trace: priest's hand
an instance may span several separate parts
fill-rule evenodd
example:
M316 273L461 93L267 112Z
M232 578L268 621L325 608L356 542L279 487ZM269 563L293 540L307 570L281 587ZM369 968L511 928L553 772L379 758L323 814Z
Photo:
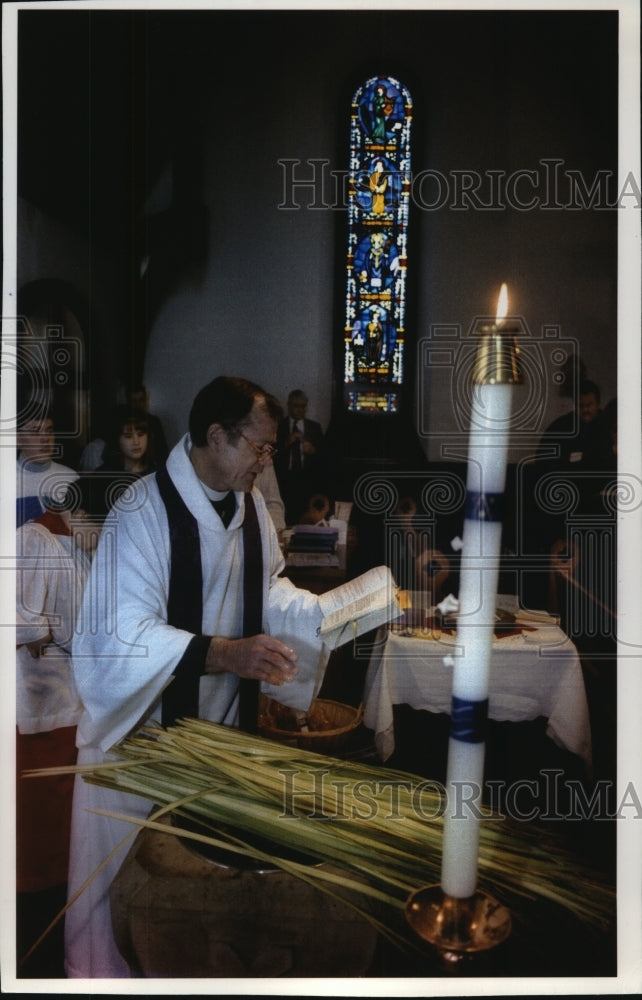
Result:
M210 642L205 665L205 673L232 672L241 677L253 678L275 685L280 685L293 680L298 673L296 652L278 639L264 634L259 634L248 638L232 639L213 637Z

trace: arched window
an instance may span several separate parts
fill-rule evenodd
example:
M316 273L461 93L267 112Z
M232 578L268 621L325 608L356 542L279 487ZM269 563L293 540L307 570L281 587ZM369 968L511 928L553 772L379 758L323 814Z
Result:
M366 81L354 94L351 107L347 253L346 258L344 347L344 404L348 412L375 414L398 413L400 405L404 366L408 225L410 197L410 136L412 117L412 99L406 87L391 77L376 76Z

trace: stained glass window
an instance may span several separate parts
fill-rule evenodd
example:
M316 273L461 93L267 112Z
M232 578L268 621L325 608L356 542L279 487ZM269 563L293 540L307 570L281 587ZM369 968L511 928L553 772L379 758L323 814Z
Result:
M348 239L346 264L344 354L344 398L349 412L380 414L399 412L404 374L404 357L408 226L410 195L410 135L412 116L412 101L408 90L394 78L377 76L370 79L356 90L352 102L350 132L350 157L348 197Z

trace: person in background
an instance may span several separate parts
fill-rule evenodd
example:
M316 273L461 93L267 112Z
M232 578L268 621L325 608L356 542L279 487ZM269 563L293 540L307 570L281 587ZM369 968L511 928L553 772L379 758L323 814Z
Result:
M528 512L528 527L532 549L553 559L555 567L553 579L562 579L560 568L564 560L569 558L565 544L568 514L566 507L548 502L559 484L567 483L574 498L575 513L583 516L598 511L601 505L600 497L603 484L604 462L611 444L610 438L605 448L605 442L608 437L606 419L600 404L600 390L596 383L585 378L576 387L575 404L572 410L553 421L541 436L526 493L543 498L545 502L532 504ZM538 599L548 602L551 609L557 610L551 602L554 591L550 586L548 592ZM538 597L531 593L529 600L537 601Z
M583 455L583 466L593 471L604 473L612 473L617 471L617 398L612 398L605 406L602 412L599 428L599 433L595 434Z
M159 467L166 461L169 451L165 433L160 418L149 411L149 394L145 384L139 383L128 389L126 396L127 405L132 409L140 411L146 414L150 433L153 438L156 461Z
M86 444L81 453L79 461L79 467L80 471L91 471L96 469L102 464L105 445L105 439L101 437L97 437L92 439Z
M280 421L277 433L277 454L275 458L275 469L285 507L286 524L295 524L305 509L312 494L326 492L324 450L324 436L320 423L307 418L308 397L302 389L290 391L287 402L287 415Z
M47 414L28 416L19 423L17 437L18 452L16 478L16 521L18 528L27 521L38 517L44 513L53 497L60 498L66 487L77 479L78 473L74 470L52 460L56 445L53 419Z
M102 464L97 469L101 471L124 471L136 476L142 476L155 470L160 464L156 457L155 440L149 428L149 419L146 413L126 406L116 407L112 413L107 430Z
M79 458L78 467L80 471L92 471L98 468L102 464L108 420L104 411L101 415L97 416L93 423L94 437L90 439L84 447Z
M286 527L285 516L285 506L281 496L277 479L274 468L273 463L266 463L257 477L256 485L263 495L267 509L271 517L280 540Z
M82 708L71 672L70 653L74 627L91 561L106 511L101 479L80 477L70 486L62 506L47 511L17 529L16 557L16 664L17 740L16 756L17 958L18 963L65 904L68 866L73 783L73 774L36 778L20 777L25 770L76 763L76 728ZM62 921L18 970L20 976L64 977Z
M133 410L126 406L120 406L113 411L107 428L105 445L102 464L95 471L109 481L109 494L113 502L137 479L155 470L157 466L155 459L155 446L148 428L148 416L142 412Z
M80 763L99 763L120 739L143 724L172 725L176 718L194 716L256 732L258 689L289 707L307 710L322 679L328 655L318 634L322 616L318 598L281 576L284 561L273 524L256 481L263 467L271 463L281 409L279 402L255 384L244 379L218 377L197 393L189 416L189 432L173 447L164 468L133 483L126 505L117 500L109 513L93 563L81 614L88 627L77 632L73 646L73 676L84 707L77 734ZM95 808L144 818L153 806L145 799L90 784L76 777L72 820L69 900L109 855L111 859L71 905L66 916L66 969L68 977L126 978L133 974L114 941L108 889L129 847L120 843L133 832L131 823L95 814ZM97 606L91 594L110 593L110 601Z
M540 441L537 458L544 461L555 469L568 469L586 464L587 457L592 453L603 433L602 412L600 405L600 389L594 381L584 380L580 385L574 409L554 420L546 429Z

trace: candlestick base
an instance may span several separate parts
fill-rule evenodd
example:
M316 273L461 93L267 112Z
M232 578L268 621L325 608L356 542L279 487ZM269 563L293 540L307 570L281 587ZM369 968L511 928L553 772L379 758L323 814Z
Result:
M512 924L510 911L490 895L480 891L467 898L456 898L445 894L440 885L422 887L411 895L406 904L406 918L413 930L422 938L439 949L444 957L452 961L457 961L475 952L486 950L502 943L510 935Z

